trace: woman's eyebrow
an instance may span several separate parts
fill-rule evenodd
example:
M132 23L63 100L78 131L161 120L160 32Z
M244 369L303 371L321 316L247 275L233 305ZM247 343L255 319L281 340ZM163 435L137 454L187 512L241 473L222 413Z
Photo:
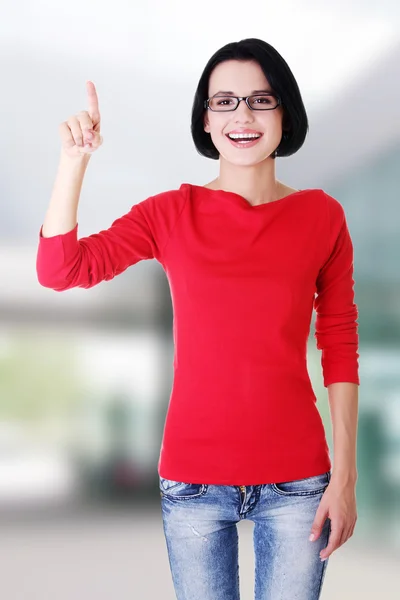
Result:
M272 90L269 90L266 89L262 90L254 90L250 93L252 94L269 93L273 93ZM232 91L225 91L219 90L219 91L214 94L214 95L219 94L233 95L235 93Z

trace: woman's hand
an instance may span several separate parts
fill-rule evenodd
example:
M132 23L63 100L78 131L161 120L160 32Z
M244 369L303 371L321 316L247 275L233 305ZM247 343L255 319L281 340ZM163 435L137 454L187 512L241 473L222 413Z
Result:
M96 89L93 82L87 80L86 84L88 99L88 111L81 111L75 115L71 116L68 120L60 124L59 131L62 143L62 150L68 157L73 158L81 156L84 154L91 154L100 147L103 141L100 131L100 116L98 100Z
M327 559L334 551L345 543L353 534L357 519L355 484L353 481L345 482L333 476L324 493L316 513L314 521L311 530L311 535L314 534L313 541L317 539L327 518L331 520L331 531L328 544L320 553L321 560Z

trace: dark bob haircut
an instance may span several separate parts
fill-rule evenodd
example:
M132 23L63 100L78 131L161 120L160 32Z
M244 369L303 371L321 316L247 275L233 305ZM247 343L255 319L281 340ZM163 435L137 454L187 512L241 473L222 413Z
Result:
M282 102L283 114L282 128L283 132L282 138L277 148L271 155L272 159L278 155L282 157L291 155L297 152L303 144L309 128L307 115L298 85L291 70L286 62L276 49L266 42L256 38L250 38L235 42L229 43L217 51L209 60L200 78L192 106L191 131L193 140L198 153L205 157L217 160L219 159L219 153L212 141L210 134L204 131L204 102L208 97L208 89L211 72L220 63L228 60L257 61L275 93L280 96Z

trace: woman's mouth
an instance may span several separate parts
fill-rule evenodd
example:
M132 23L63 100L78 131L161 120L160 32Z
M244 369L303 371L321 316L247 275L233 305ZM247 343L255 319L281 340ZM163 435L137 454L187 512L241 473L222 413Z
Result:
M252 135L248 135L238 136L233 139L227 133L226 136L233 146L240 148L248 148L252 147L257 144L257 143L261 138L263 134L257 134L258 137Z

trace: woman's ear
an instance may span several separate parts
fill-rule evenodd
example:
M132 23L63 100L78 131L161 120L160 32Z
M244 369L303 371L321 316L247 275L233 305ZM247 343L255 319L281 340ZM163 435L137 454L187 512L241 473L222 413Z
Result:
M208 133L210 132L210 129L208 116L207 112L204 117L204 131Z

